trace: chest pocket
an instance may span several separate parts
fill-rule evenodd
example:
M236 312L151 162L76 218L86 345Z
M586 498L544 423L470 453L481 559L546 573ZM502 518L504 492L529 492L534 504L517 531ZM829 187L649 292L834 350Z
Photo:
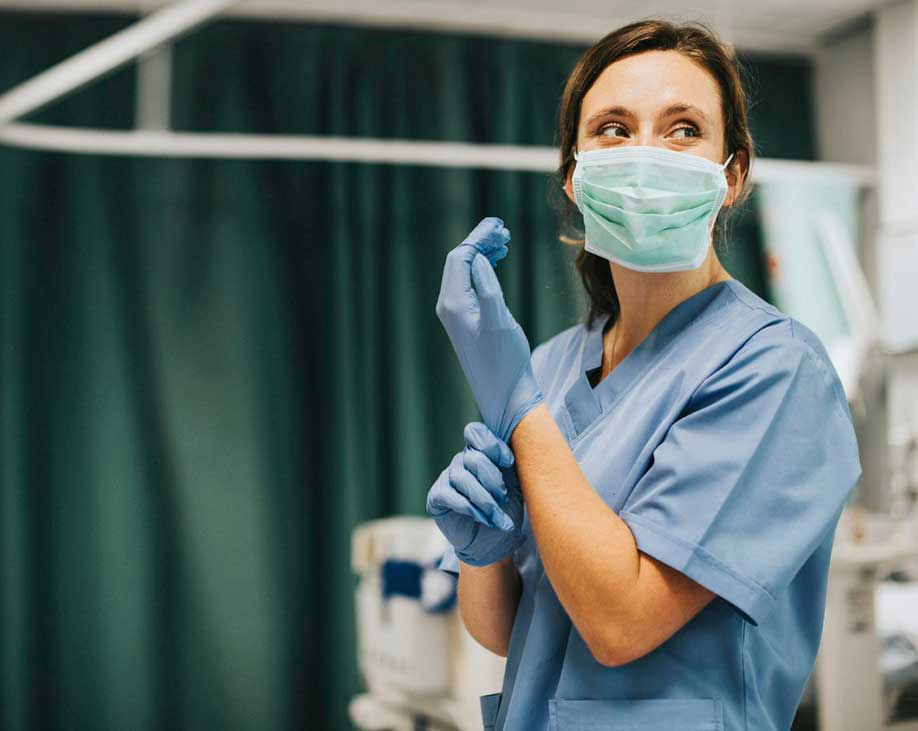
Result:
M723 731L723 713L722 702L717 699L675 699L610 700L583 700L553 699L549 701L550 731Z

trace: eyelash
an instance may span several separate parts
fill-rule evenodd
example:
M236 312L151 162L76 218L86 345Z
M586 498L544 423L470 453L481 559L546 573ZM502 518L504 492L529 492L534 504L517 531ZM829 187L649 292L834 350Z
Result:
M673 130L673 132L683 129L691 129L694 133L693 138L701 137L701 132L696 126L688 123L681 123L681 125ZM609 127L617 127L627 131L627 128L622 124L615 122L608 122L597 129L596 135L601 137L604 130Z

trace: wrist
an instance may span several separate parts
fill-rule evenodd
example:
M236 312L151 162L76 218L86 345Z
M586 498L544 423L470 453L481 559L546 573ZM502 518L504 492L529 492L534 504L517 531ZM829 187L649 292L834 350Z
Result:
M551 415L546 404L543 399L533 408L526 413L519 421L510 436L507 443L515 455L517 450L516 446L521 440L525 440L527 432L531 430L532 426L547 416L551 419Z
M498 436L509 445L511 436L521 421L529 414L540 405L544 403L544 397L532 372L531 367L527 367L519 380L509 401L507 413L511 414L509 422L503 426Z

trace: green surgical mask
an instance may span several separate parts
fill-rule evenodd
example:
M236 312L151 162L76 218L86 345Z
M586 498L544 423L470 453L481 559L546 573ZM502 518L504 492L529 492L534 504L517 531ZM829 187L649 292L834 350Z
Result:
M722 165L696 155L653 146L625 146L574 153L576 164L572 179L574 197L585 221L585 250L631 269L650 272L669 272L699 268L705 259L716 217L725 199L728 187L724 171L733 155Z

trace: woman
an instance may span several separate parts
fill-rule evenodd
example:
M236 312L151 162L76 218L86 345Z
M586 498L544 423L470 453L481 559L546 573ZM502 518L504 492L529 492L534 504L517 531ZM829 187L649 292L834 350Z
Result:
M485 219L447 258L437 310L461 362L484 419L465 428L466 444L430 490L427 509L456 550L441 566L458 574L461 616L479 643L508 658L502 693L482 698L485 729L619 729L631 731L788 730L813 665L822 629L828 565L837 520L862 470L846 398L826 351L813 332L756 296L723 269L712 244L719 213L742 200L753 153L742 87L732 53L703 26L650 21L619 28L584 53L569 79L560 108L561 182L567 197L584 218L585 242L577 263L591 304L587 320L530 351L528 341L505 305L493 267L508 252L509 233L499 219Z

